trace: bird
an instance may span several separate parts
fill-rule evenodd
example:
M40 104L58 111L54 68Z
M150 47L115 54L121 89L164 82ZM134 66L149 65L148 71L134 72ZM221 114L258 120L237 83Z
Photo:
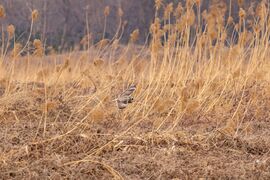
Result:
M130 96L136 89L136 85L130 85L129 88L124 91L121 95L124 96Z
M124 91L117 99L117 105L119 109L124 109L129 105L127 104L132 103L134 99L131 95L136 89L136 85L130 85L129 88Z

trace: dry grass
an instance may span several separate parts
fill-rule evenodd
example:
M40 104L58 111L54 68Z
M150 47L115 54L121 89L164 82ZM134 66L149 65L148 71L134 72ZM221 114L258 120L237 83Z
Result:
M269 137L270 133L270 72L269 35L268 11L262 2L255 11L260 16L249 28L246 23L248 14L242 8L239 14L240 20L238 25L230 19L230 24L225 23L222 14L226 12L221 4L217 4L208 12L203 13L203 20L196 16L193 10L197 6L189 0L184 8L179 4L175 11L172 4L165 5L160 1L156 1L156 18L150 30L152 39L149 46L138 47L134 44L140 33L136 29L131 35L130 43L124 47L118 44L121 33L117 33L113 40L103 39L98 43L90 46L88 35L84 43L90 47L85 51L56 55L44 56L44 48L40 40L34 40L32 47L29 39L25 46L15 47L10 51L9 43L16 42L12 34L7 40L3 35L0 77L0 177L5 178L46 178L59 179L67 177L77 178L160 179L207 177L259 178L266 179L270 177L270 141ZM133 102L128 104L126 108L119 110L115 99L132 84L136 84ZM38 19L38 10L32 12L32 25ZM159 20L158 15L164 7L164 18ZM233 27L235 35L227 34L228 29ZM105 18L110 11L107 6L104 12ZM236 37L236 32L239 36L237 43L231 43ZM201 30L202 23L206 24L207 29ZM20 56L22 52L27 52L25 57ZM174 22L174 15L178 18ZM3 30L2 34L9 33ZM33 52L27 50L32 48Z

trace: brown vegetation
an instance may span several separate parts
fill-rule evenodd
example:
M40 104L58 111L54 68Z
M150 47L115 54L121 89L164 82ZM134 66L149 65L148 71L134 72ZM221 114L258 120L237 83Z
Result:
M32 41L32 33L39 22L39 12L34 10L30 14L31 26L28 40L23 44L18 43L12 27L2 30L0 78L0 177L4 179L41 178L61 179L65 178L84 179L173 179L221 178L270 179L270 110L270 59L269 43L270 33L268 5L264 0L256 6L253 11L249 11L243 6L239 15L238 23L231 17L229 22L224 20L225 14L230 8L221 3L215 3L209 11L205 11L202 18L193 11L200 6L200 1L188 1L184 4L178 4L176 10L173 5L156 0L155 20L150 27L151 40L144 47L135 44L142 32L136 29L131 33L129 43L125 46L120 45L122 30L118 30L112 38L108 39L104 36L96 43L91 43L90 32L86 34L80 41L84 46L85 51L57 54L52 51L49 56L45 56L44 40L37 38ZM101 11L107 17L111 11L108 7ZM0 7L0 18L7 16L4 9ZM131 98L131 94L133 99L121 100L121 96ZM119 108L119 102L124 104L124 108ZM123 15L120 9L118 19Z

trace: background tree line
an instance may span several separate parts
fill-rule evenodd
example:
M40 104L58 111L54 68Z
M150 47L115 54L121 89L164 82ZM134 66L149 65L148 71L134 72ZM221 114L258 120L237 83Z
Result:
M35 23L33 31L33 38L40 38L48 45L56 47L60 50L72 48L87 34L87 19L89 26L89 30L92 34L93 41L96 42L103 38L104 24L105 24L104 9L108 5L110 9L106 22L107 22L105 34L105 38L112 38L119 27L119 8L123 10L122 23L125 23L124 32L122 38L123 43L127 42L130 34L133 30L138 28L140 32L140 36L139 43L143 43L148 34L150 25L153 20L155 13L154 0L80 0L76 1L72 0L8 0L2 0L2 4L5 6L7 17L1 22L5 25L12 24L16 27L16 34L18 41L24 41L27 37L30 30L30 22L31 10L36 9L38 10L40 15L39 20ZM231 3L232 14L237 20L239 8L239 0L224 0L224 3L229 7ZM220 2L216 0L201 0L201 12L210 7L211 3ZM245 0L243 6L247 8L254 2L259 3L255 0ZM179 0L168 0L165 2L173 2L177 4ZM184 4L186 1L180 1Z

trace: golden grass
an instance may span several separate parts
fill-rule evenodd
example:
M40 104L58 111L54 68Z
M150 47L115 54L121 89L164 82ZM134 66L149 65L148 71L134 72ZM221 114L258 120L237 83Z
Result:
M145 134L150 133L160 133L160 137L150 136L159 142L167 138L171 140L171 133L176 136L183 124L201 122L215 124L215 128L207 135L197 135L203 138L210 138L214 134L223 135L234 138L249 136L252 132L250 124L257 121L263 121L270 118L270 79L269 22L262 2L256 10L261 18L254 22L252 27L246 27L247 12L241 8L239 14L240 20L238 24L230 17L227 22L219 17L224 17L224 7L218 4L203 16L207 28L202 30L201 25L193 10L193 6L200 5L199 0L194 4L187 0L186 10L179 4L175 11L172 4L165 5L160 1L156 0L156 15L155 20L150 30L152 39L149 46L138 46L134 45L139 36L139 30L135 30L130 37L130 44L124 47L118 44L119 39L102 39L95 45L90 46L87 51L45 56L41 40L33 40L35 50L33 54L21 57L22 46L16 43L10 54L2 51L0 72L1 76L0 88L4 90L0 95L0 116L3 117L11 113L15 113L18 120L33 116L40 123L36 132L42 131L42 138L33 137L28 143L45 143L69 137L69 135L79 133L96 123L106 122L110 120L118 122L125 126L124 130L114 132L116 136L109 141L101 144L94 150L87 151L78 159L66 161L68 165L86 161L101 164L115 176L120 177L119 173L104 162L100 162L90 159L105 149L110 147L130 133L137 129L142 122L152 122L151 130L143 130ZM137 88L134 94L134 102L129 104L125 109L119 110L114 100L131 84L136 84ZM52 133L48 128L50 123L63 122L61 134ZM235 37L226 34L229 28L239 35L238 43L232 43ZM36 21L38 17L38 10L33 10L31 20ZM8 26L9 38L14 35L14 26ZM164 8L164 19L158 19L158 13ZM106 7L104 13L106 17L110 14L110 8ZM3 49L11 49L2 43ZM84 45L88 40L88 34L84 40ZM181 20L173 21L174 16ZM124 15L121 10L119 17Z

